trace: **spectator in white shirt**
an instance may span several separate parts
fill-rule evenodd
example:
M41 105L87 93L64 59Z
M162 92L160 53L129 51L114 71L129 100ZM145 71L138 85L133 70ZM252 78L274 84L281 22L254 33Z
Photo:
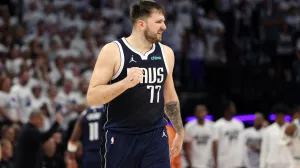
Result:
M279 105L275 105L272 109L272 113L275 113L276 117L276 118L275 122L268 127L264 132L263 137L261 149L260 162L260 168L293 168L293 159L289 150L284 140L284 132L287 125L285 121L285 117L288 112L288 108L287 106L282 104L277 104Z
M1 117L0 117L2 121L8 120L8 121L16 123L19 122L19 113L17 103L15 98L11 96L10 91L12 84L11 79L8 77L4 77L0 78L0 113Z
M11 94L16 98L18 106L19 107L21 111L20 112L21 122L26 123L28 122L29 116L31 112L31 93L30 89L28 85L28 82L30 78L29 72L28 70L24 70L23 72L22 70L19 79L19 83L14 85L11 90Z
M44 10L44 15L46 23L51 24L56 24L58 21L57 15L54 12L54 7L52 3L50 1L49 3L45 5Z
M222 107L224 113L224 117L216 121L215 126L216 131L216 135L215 139L213 143L213 150L215 162L215 168L238 168L242 167L243 163L243 147L242 143L241 134L244 129L244 127L243 123L233 118L236 113L236 109L235 105L233 101L225 101Z
M58 99L61 106L61 111L64 117L65 117L64 120L63 126L62 124L63 129L66 129L69 122L70 121L75 118L76 118L79 112L81 112L82 108L81 109L82 101L81 97L79 93L73 90L73 85L72 81L67 79L67 80L64 81L64 85L63 89L58 92L57 99Z
M30 1L28 11L27 10L24 14L23 20L24 18L24 23L26 23L29 29L33 29L36 24L39 20L43 18L43 13L40 11L39 10L37 5L37 1Z
M195 109L195 115L197 118L197 120L192 121L186 124L185 129L184 146L184 150L186 158L188 164L187 168L209 168L210 165L212 160L212 143L214 135L214 131L213 122L205 120L205 116L206 116L208 112L206 106L204 105L197 105Z

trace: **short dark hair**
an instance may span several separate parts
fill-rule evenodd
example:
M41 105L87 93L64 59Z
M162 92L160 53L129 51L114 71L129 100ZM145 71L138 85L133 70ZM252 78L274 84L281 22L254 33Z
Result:
M224 100L222 103L221 107L221 111L224 112L227 110L228 110L229 107L233 104L235 103L231 100Z
M287 105L283 104L279 103L281 104L277 104L272 107L271 112L275 114L281 114L279 113L284 114L289 114L290 109L289 108Z
M194 108L194 112L196 112L198 108L202 106L206 107L206 105L204 104L197 104Z
M139 2L132 5L130 9L130 15L132 24L135 24L139 18L144 17L149 17L151 13L153 10L157 10L163 13L164 14L165 12L163 8L158 4L154 1L148 0L140 0Z

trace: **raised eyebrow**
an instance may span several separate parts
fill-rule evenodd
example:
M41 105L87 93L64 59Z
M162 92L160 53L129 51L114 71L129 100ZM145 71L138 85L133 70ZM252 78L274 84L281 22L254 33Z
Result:
M156 21L158 22L165 22L165 19L160 19L158 20Z

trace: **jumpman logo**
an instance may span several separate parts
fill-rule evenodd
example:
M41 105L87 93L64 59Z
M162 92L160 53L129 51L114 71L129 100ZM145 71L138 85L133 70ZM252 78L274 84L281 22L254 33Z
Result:
M133 58L133 54L129 63L133 62L137 63Z
M163 130L163 134L162 137L167 137L167 136Z

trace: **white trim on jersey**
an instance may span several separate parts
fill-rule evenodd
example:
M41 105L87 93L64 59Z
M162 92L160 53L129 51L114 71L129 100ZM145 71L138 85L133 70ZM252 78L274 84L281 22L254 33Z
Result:
M81 114L81 116L84 116L87 112L87 110L84 110Z
M146 60L148 59L148 55L149 55L153 52L155 51L155 44L153 44L151 50L148 51L144 54L143 54L140 52L131 47L130 45L124 37L122 39L125 45L132 51L141 57L142 60Z
M169 73L169 69L165 56L163 45L160 43L158 43L161 49L162 54L165 65L166 69L167 69L167 73Z
M106 168L106 155L107 151L106 147L107 141L107 135L108 131L107 129L106 133L105 137L104 135L105 142L104 146L105 144L104 149L105 149L104 156L102 157L102 153L100 152L101 157L105 160L104 161L104 168ZM106 112L107 110L106 115L106 121L103 126L104 129L108 121L108 117L109 107L110 104L108 102L107 107Z
M114 41L118 46L119 47L120 55L120 64L119 68L117 72L112 78L112 80L116 79L121 73L123 69L124 65L124 60L125 62L123 49L121 45L118 41Z
M107 138L108 130L106 131L105 140L105 145L104 149L105 147L104 161L104 168L108 167L107 166L107 162L106 158L107 150L106 145L107 147Z

